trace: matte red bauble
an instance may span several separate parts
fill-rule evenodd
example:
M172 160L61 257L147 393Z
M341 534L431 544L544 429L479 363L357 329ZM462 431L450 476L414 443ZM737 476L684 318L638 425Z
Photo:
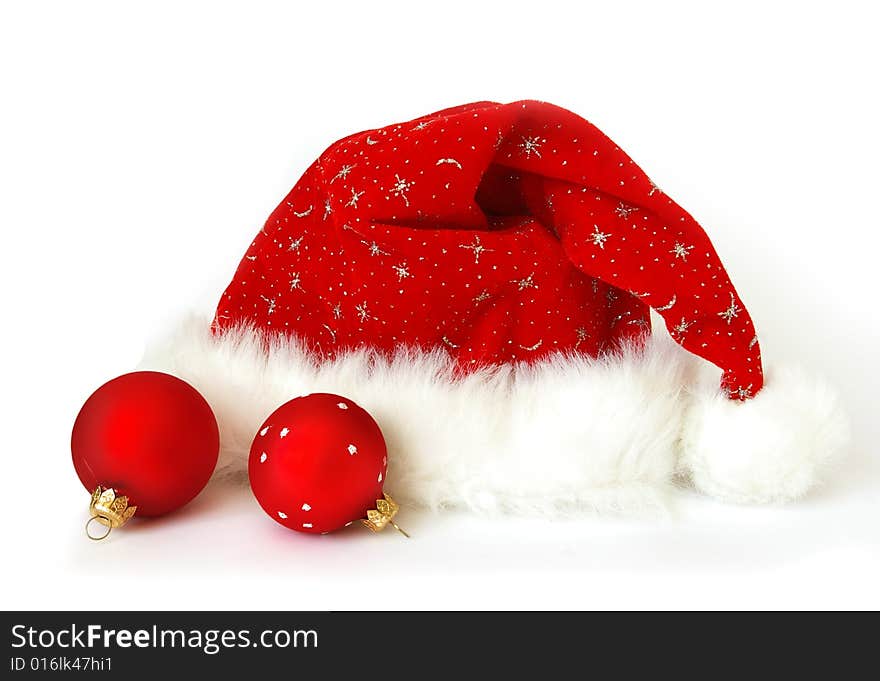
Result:
M136 505L138 516L159 516L178 509L193 499L203 488L213 472L219 453L219 434L216 419L204 398L188 383L168 374L144 371L125 374L108 382L96 390L83 405L73 427L71 446L74 466L81 481L93 495L91 511L93 517L109 528L120 526L133 514L132 507Z
M326 533L340 528L358 519L365 519L383 497L383 485L387 469L386 445L380 427L366 411L347 398L331 394L314 394L288 401L268 417L254 439L249 456L249 476L253 493L264 510L277 522L293 530L310 533Z

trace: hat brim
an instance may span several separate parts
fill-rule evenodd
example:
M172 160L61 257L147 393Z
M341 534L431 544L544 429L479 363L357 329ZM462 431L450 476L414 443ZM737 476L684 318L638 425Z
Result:
M221 430L221 453L217 474L245 478L251 441L266 416L287 400L317 391L343 394L370 412L382 428L389 450L388 490L402 503L431 507L463 507L479 511L558 515L582 511L637 513L665 508L675 481L685 475L701 490L725 500L739 502L775 502L800 497L819 481L823 470L847 444L846 420L836 397L825 385L783 373L778 391L771 381L755 399L742 403L730 401L712 385L717 379L698 380L701 362L661 334L598 359L559 354L538 363L507 366L461 375L448 354L403 348L390 358L363 349L321 362L293 339L280 336L268 338L245 326L213 334L207 321L193 318L148 350L140 368L169 372L191 383L212 406Z

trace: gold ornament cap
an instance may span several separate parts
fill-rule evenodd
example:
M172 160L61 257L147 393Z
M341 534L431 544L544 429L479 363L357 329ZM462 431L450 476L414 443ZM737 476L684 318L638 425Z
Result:
M113 529L121 527L137 512L137 506L130 506L128 496L119 496L113 488L104 488L99 485L92 494L89 509L91 517L86 524L86 534L90 539L98 541L106 538ZM90 531L90 527L95 522L107 528L103 534L93 535Z
M389 494L383 492L383 499L376 500L376 508L368 510L366 519L362 519L362 523L373 532L380 532L389 524L399 531L399 532L409 539L410 535L398 526L393 520L394 516L398 513L400 507L391 497Z

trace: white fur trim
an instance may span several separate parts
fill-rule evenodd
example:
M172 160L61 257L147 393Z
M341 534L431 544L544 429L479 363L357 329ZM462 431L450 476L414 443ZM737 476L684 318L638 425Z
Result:
M848 421L835 392L826 383L807 377L801 370L784 369L776 371L768 371L764 387L753 399L742 402L730 400L716 388L707 387L693 394L683 431L681 465L698 489L716 498L735 503L769 503L789 501L801 497L820 481L823 470L837 459L849 441Z
M451 360L442 349L432 353L402 350L390 359L367 351L353 352L320 364L294 340L274 339L267 352L260 336L245 328L214 336L204 319L193 319L148 351L140 368L165 371L189 381L210 403L220 424L221 452L217 474L246 479L247 459L253 436L267 416L288 399L314 392L332 392L348 397L368 410L380 424L389 447L388 491L405 504L433 507L465 507L481 511L560 514L584 509L630 513L663 508L676 474L688 476L699 490L723 500L742 503L782 502L803 496L848 442L848 425L836 395L828 387L793 370L768 373L765 387L754 399L741 403L727 399L717 388L717 375L703 388L692 388L700 361L673 343L664 333L652 337L644 349L629 348L601 359L557 355L531 366L523 364L456 377Z
M389 446L388 491L405 503L435 507L455 506L487 511L558 514L581 509L630 512L662 507L675 472L688 358L663 336L650 341L646 350L626 349L617 355L597 360L559 355L532 366L507 367L456 378L448 354L404 351L389 360L362 350L319 364L294 341L275 340L267 354L257 336L244 329L213 337L205 320L194 320L182 326L176 335L150 349L140 368L167 371L188 381L209 401L219 421L222 447L218 473L244 475L251 440L264 419L284 401L316 391L343 394L368 410L380 424Z

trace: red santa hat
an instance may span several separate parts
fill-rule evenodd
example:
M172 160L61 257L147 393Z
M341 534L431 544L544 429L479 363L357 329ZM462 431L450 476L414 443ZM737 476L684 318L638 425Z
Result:
M576 114L543 102L475 103L344 138L326 149L279 205L252 242L219 303L213 325L194 323L148 355L145 365L180 375L199 389L213 406L220 420L224 468L243 469L251 437L268 412L294 396L321 391L345 394L373 413L389 442L389 488L406 502L512 510L620 509L659 504L673 480L683 475L710 495L736 502L773 502L797 498L810 489L847 441L847 424L832 390L794 370L764 371L754 324L703 229L606 136ZM651 332L653 309L675 343ZM722 370L710 381L700 378L702 364Z

